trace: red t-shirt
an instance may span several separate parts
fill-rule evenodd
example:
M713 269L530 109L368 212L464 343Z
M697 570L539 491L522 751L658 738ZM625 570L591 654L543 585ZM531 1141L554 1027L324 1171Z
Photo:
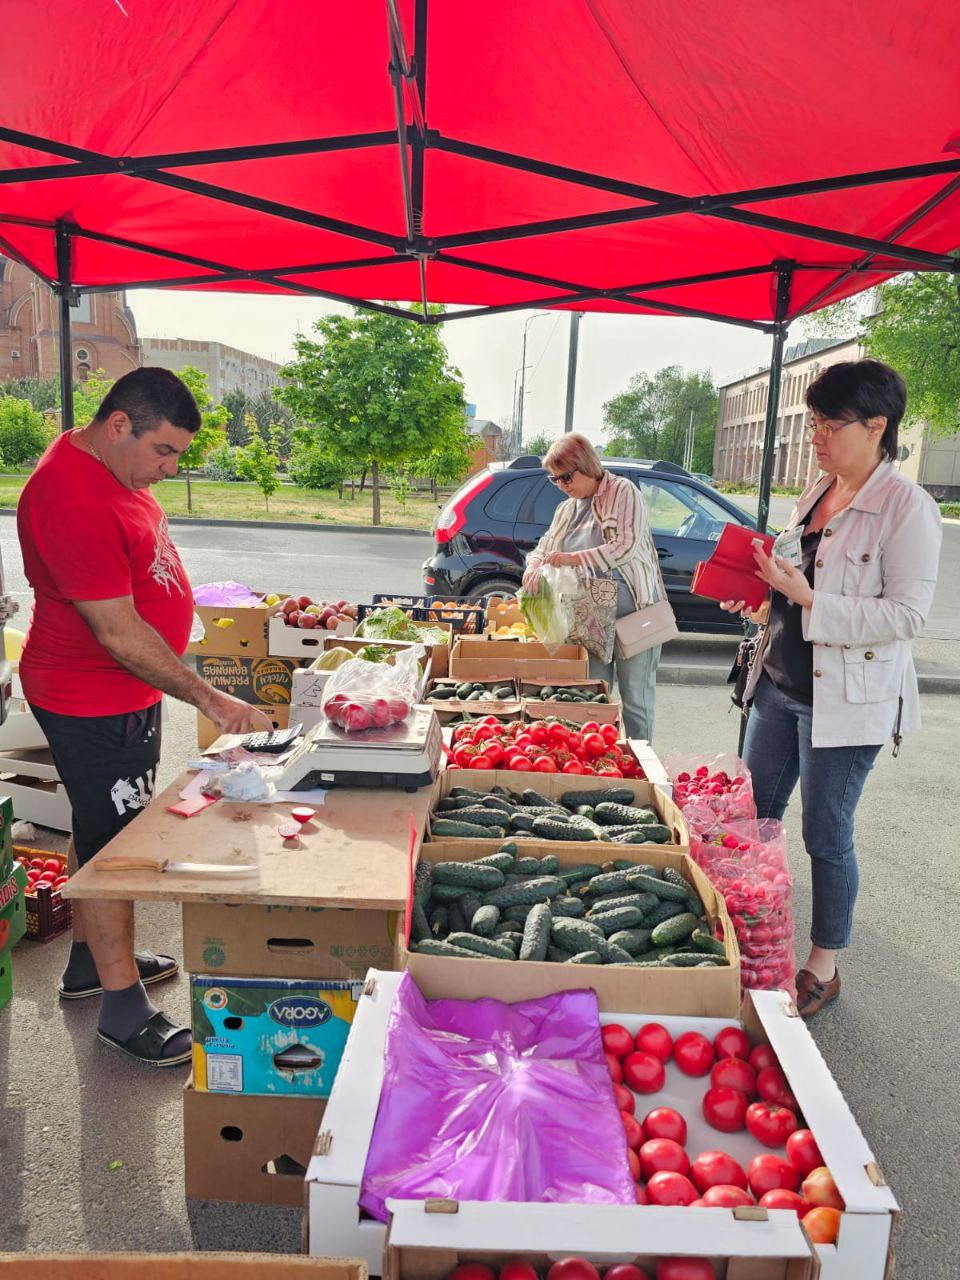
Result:
M49 446L22 491L17 513L18 530L26 576L34 591L35 603L19 669L26 700L48 711L75 716L105 716L144 709L156 703L162 694L120 665L99 643L73 603L131 596L138 614L160 634L179 658L188 644L193 615L192 591L178 554L170 540L166 516L149 490L128 491L98 460L73 445L65 433Z

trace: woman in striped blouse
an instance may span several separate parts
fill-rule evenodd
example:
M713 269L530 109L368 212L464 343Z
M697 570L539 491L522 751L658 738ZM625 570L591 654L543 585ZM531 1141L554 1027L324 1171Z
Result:
M659 567L644 499L633 481L605 472L595 448L584 436L573 432L554 441L544 460L545 470L567 498L557 509L550 527L528 558L523 587L535 593L543 565L572 566L589 575L612 577L618 586L617 617L624 616L660 599ZM590 676L613 685L615 667L627 737L652 740L653 733L657 666L661 651L659 646L627 658L606 663L591 655Z

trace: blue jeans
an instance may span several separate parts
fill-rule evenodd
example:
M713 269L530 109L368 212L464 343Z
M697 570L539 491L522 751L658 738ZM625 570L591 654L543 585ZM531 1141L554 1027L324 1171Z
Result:
M627 738L653 740L655 711L656 675L662 646L656 646L627 659L615 659L608 664L591 655L589 659L589 675L591 679L605 680L612 691L615 673L622 709Z
M879 745L814 748L811 741L812 706L789 699L764 674L757 686L748 721L744 747L744 761L751 772L758 817L781 819L799 777L801 792L803 840L811 862L812 888L812 943L829 951L844 948L850 943L859 876L854 844L854 813L868 775L881 749Z

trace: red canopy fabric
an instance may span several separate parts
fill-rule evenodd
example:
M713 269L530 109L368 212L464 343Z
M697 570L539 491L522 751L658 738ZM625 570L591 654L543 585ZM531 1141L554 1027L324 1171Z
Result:
M960 6L945 0L820 0L774 5L762 0L498 0L352 0L348 5L306 0L109 0L12 3L4 7L0 117L0 248L53 282L59 280L55 227L70 235L70 283L82 287L162 286L315 293L349 301L384 299L520 307L705 315L764 327L856 292L904 269L949 269L960 235ZM401 72L402 147L390 59Z

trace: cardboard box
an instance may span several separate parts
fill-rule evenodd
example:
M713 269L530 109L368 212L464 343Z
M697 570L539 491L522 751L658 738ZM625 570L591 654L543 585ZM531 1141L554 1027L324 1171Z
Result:
M512 625L526 622L516 597L493 597L488 600L485 617L486 626L488 630L494 630L499 627Z
M506 677L544 684L588 679L588 653L582 646L566 644L549 648L536 641L463 636L455 640L450 655L449 675L458 680L485 680Z
M431 680L424 693L423 702L435 711L442 725L463 715L474 716L493 714L503 719L520 717L522 708L515 681L511 678L500 682L503 686L509 685L513 691L512 697L498 700L487 696L479 700L470 701L453 698L437 700L431 700L430 693L438 688L456 688L462 681L447 678ZM489 684L498 682L484 681Z
M24 936L26 930L26 908L25 891L27 883L26 869L19 863L15 863L9 875L0 884L0 953L10 949Z
M290 722L290 705L251 704L266 715L274 729L280 729L287 728ZM206 717L197 711L197 745L200 750L204 750L213 744L221 734L219 729Z
M268 653L273 656L295 657L303 661L310 661L323 651L325 638L330 636L345 637L352 637L356 628L356 623L352 621L338 623L335 629L317 628L303 628L287 626L282 616L274 616L269 617L267 633Z
M366 1266L359 1259L326 1259L289 1255L225 1252L181 1252L166 1254L96 1252L77 1254L45 1254L0 1253L0 1275L5 1280L367 1280Z
M194 1085L195 1091L268 1095L285 1094L329 1096L363 983L335 982L314 979L214 977L195 975L190 978L193 1045Z
M47 749L0 752L0 791L8 796L12 804L12 810L17 819L28 821L57 830L69 832L72 828L72 813L67 794Z
M397 967L398 912L267 905L183 903L183 944L184 968L189 972L210 974L220 972L233 976L355 980L363 978L371 966L386 971Z
M304 1197L304 1171L310 1159L315 1138L327 1105L326 1099L309 1096L265 1096L203 1093L197 1092L189 1081L183 1091L185 1187L186 1197L299 1207Z
M629 739L629 746L637 760L647 781L657 787L661 792L672 800L673 794L673 784L663 764L647 740Z
M185 651L189 655L268 657L267 630L269 618L280 607L219 607L196 605L196 612L205 626L205 636L199 641L189 643Z
M10 950L0 951L0 1011L4 1008L12 998L13 988L12 959Z
M522 681L520 687L524 719L528 721L557 717L578 724L594 721L600 724L610 723L618 725L623 738L622 706L618 699L610 699L610 691L606 681L566 681L555 687L568 687L588 690L592 693L604 693L609 700L605 703L594 703L562 702L541 700L538 695L544 684Z
M281 705L290 704L293 678L297 663L273 657L198 656L196 660L197 674L209 685L253 705Z
M391 1200L387 1203L391 1216L386 1232L384 1280L444 1280L457 1264L474 1262L491 1266L495 1271L512 1258L523 1257L544 1276L556 1258L566 1255L588 1258L600 1269L629 1260L654 1275L657 1261L675 1254L724 1262L724 1280L815 1280L819 1270L809 1242L794 1213L761 1211L760 1220L738 1221L735 1212L699 1211L704 1220L691 1244L686 1242L682 1216L687 1210L658 1210L642 1216L642 1231L636 1214L615 1205L597 1205Z

